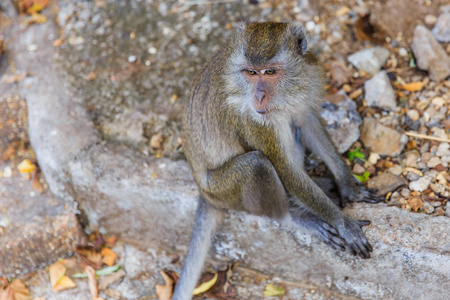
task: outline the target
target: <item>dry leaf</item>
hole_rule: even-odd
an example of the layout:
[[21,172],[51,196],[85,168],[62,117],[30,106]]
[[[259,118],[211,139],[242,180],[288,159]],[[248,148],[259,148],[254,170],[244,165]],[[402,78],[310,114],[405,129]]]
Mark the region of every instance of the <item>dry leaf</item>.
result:
[[366,14],[368,15],[361,16],[358,20],[355,27],[356,38],[361,41],[367,40],[372,42],[377,43],[383,42],[384,39],[383,34],[378,26],[374,26],[370,21],[370,14]]
[[85,259],[87,263],[93,266],[94,268],[99,269],[102,265],[102,255],[96,251],[95,250],[94,248],[90,247],[78,247],[77,249],[77,253],[84,259]]
[[426,82],[412,82],[407,84],[401,85],[399,85],[399,87],[405,90],[413,92],[420,91],[426,84]]
[[30,300],[31,298],[29,290],[27,289],[25,285],[21,280],[17,279],[16,279],[12,281],[9,286],[13,292],[14,296],[14,300]]
[[88,81],[95,80],[97,77],[97,73],[95,71],[91,71],[93,72],[88,73],[85,77],[84,79]]
[[36,165],[32,164],[29,159],[24,159],[17,167],[20,173],[25,174],[29,174],[36,170]]
[[117,255],[114,251],[108,248],[103,248],[101,252],[101,253],[103,256],[103,261],[106,265],[111,266],[113,266]]
[[265,287],[264,291],[264,295],[265,297],[274,296],[283,295],[285,294],[285,290],[281,287],[277,287],[271,284],[269,284]]
[[56,39],[53,43],[53,45],[56,47],[62,46],[61,45],[63,42],[64,41],[60,38]]
[[6,285],[0,286],[0,300],[14,300],[14,295],[12,290],[8,284],[4,284]]
[[117,236],[112,236],[108,238],[107,238],[105,242],[108,245],[114,245],[117,241],[118,237],[117,239]]
[[417,197],[412,197],[407,200],[411,208],[414,212],[416,212],[423,206],[423,202],[422,202],[421,198]]
[[15,73],[17,74],[9,75],[4,75],[2,78],[1,82],[4,83],[9,84],[16,83],[21,81],[25,78],[27,74],[25,73],[19,73],[21,74]]
[[32,180],[31,185],[32,183],[32,188],[38,193],[40,194],[44,192],[44,189],[40,181],[36,171],[35,170],[32,174]]
[[108,286],[126,275],[126,272],[122,269],[119,270],[109,275],[103,276],[100,278],[99,285],[99,289],[101,290],[105,290]]
[[54,287],[52,287],[53,290],[58,292],[64,290],[74,288],[76,287],[76,285],[73,281],[73,280],[69,278],[70,277],[64,275],[57,283]]
[[8,146],[1,156],[0,159],[0,163],[8,159],[15,153],[16,149],[17,148],[19,143],[16,141],[14,142],[13,142],[9,145]]
[[195,295],[197,295],[205,292],[209,290],[216,282],[218,277],[218,273],[215,273],[214,277],[208,281],[204,282],[201,284],[196,288],[194,290],[192,294]]
[[96,300],[98,296],[98,291],[97,282],[95,276],[95,269],[90,266],[86,266],[84,269],[88,276],[88,281],[91,294],[93,300]]
[[156,285],[156,293],[159,300],[171,300],[172,295],[174,286],[174,280],[164,271],[160,271],[160,273],[164,280],[165,284],[166,285]]
[[49,272],[51,284],[51,285],[53,289],[65,274],[66,272],[66,268],[61,262],[57,261],[49,267]]
[[46,22],[47,21],[47,17],[44,15],[38,13],[34,13],[25,21],[26,25],[28,25],[32,23],[42,24]]
[[[217,272],[218,276],[216,283],[202,296],[209,298],[226,299],[234,299],[237,295],[235,289],[231,283],[230,279],[237,264],[230,266],[228,266],[226,270]],[[214,274],[210,273],[202,274],[201,282],[207,281],[214,277]]]
[[19,3],[19,7],[21,12],[25,12],[29,14],[37,13],[38,12],[45,8],[49,4],[49,0],[21,0]]

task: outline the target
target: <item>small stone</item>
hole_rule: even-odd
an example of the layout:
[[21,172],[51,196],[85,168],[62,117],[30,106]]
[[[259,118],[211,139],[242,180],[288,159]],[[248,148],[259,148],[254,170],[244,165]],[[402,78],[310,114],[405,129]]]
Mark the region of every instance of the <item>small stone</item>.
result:
[[420,177],[421,176],[417,174],[412,172],[408,172],[406,176],[406,179],[410,181],[415,181],[419,179]]
[[406,157],[404,161],[405,165],[408,167],[418,168],[417,167],[417,162],[419,158],[419,154],[415,151],[411,151],[406,153]]
[[164,140],[162,135],[160,134],[155,134],[151,137],[150,141],[150,145],[152,148],[159,149],[161,148],[163,140]]
[[435,26],[432,30],[432,32],[438,41],[443,42],[450,42],[450,5],[445,6],[441,7],[442,12],[437,21]]
[[389,171],[389,172],[395,175],[399,176],[402,172],[403,170],[401,166],[399,165],[395,165],[387,170]]
[[429,202],[425,201],[423,204],[422,208],[425,213],[427,214],[431,214],[433,213],[435,209],[434,208]]
[[385,126],[378,123],[376,119],[372,118],[365,118],[362,124],[361,129],[361,140],[366,147],[370,147],[371,151],[383,155],[396,156],[400,154],[404,147],[408,139],[405,135],[395,130]]
[[403,57],[409,56],[408,55],[408,51],[403,47],[402,46],[399,50],[399,55]]
[[429,204],[434,207],[438,207],[442,205],[443,204],[439,201],[429,201]]
[[402,189],[401,189],[400,193],[404,198],[405,196],[405,198],[410,196],[411,192],[409,189],[405,188],[404,188]]
[[421,157],[421,161],[425,163],[429,163],[427,162],[432,158],[432,154],[429,152],[425,152],[427,153],[423,153]]
[[450,201],[447,201],[445,208],[445,216],[450,217]]
[[439,109],[445,105],[446,104],[446,100],[444,98],[440,97],[436,97],[431,100],[431,104],[432,102],[436,108]]
[[399,187],[407,184],[407,182],[404,177],[398,176],[397,176],[389,172],[385,172],[369,180],[367,186],[370,188],[374,188],[378,190],[377,195],[383,196],[389,192],[396,190]]
[[412,121],[414,122],[418,120],[419,120],[420,116],[419,110],[418,112],[416,109],[412,109],[408,111],[407,114]]
[[450,144],[448,143],[441,143],[438,147],[437,151],[436,152],[436,156],[441,157],[450,155]]
[[433,157],[427,162],[427,166],[430,168],[432,168],[436,167],[436,166],[441,164],[441,160],[437,157]]
[[417,65],[420,69],[429,71],[431,79],[435,81],[441,81],[450,75],[450,59],[445,51],[432,34],[426,27],[420,25],[415,28],[412,48],[417,61]]
[[386,71],[380,71],[374,76],[369,80],[364,83],[365,94],[365,98],[367,103],[367,106],[372,107],[376,107],[381,108],[387,110],[396,110],[396,100],[395,93],[388,77]]
[[366,173],[366,169],[362,166],[359,164],[355,164],[352,171],[354,172],[352,173],[359,175],[364,174],[365,171]]
[[128,62],[132,63],[136,61],[137,59],[138,58],[134,55],[130,55],[128,58]]
[[389,51],[383,47],[377,46],[379,47],[375,47],[359,51],[349,56],[348,57],[348,61],[352,64],[359,70],[364,71],[371,75],[375,75],[381,68],[389,57],[390,53]]
[[409,188],[414,191],[418,191],[421,192],[427,189],[431,182],[431,178],[428,176],[424,176],[419,179],[415,181],[410,182],[409,184]]
[[368,162],[372,165],[376,164],[380,158],[380,155],[377,153],[372,152],[372,154],[371,152],[368,158]]
[[434,25],[436,23],[437,19],[437,17],[433,15],[429,14],[425,16],[424,20],[427,25]]
[[430,184],[430,189],[431,187],[432,191],[444,197],[450,197],[450,193],[449,190],[447,190],[446,186],[443,185],[438,183]]
[[439,207],[435,209],[435,215],[440,216],[444,216],[445,212],[442,207]]

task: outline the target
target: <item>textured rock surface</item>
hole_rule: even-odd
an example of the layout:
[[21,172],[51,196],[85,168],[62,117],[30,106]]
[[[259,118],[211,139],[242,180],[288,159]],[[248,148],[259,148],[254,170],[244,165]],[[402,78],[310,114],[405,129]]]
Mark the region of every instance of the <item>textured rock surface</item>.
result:
[[381,108],[387,110],[396,110],[396,100],[395,93],[388,77],[386,71],[380,71],[374,76],[369,80],[364,83],[365,94],[365,98],[368,106]]
[[385,172],[373,178],[368,181],[368,187],[371,188],[378,189],[377,194],[381,196],[385,195],[389,192],[396,190],[398,188],[403,185],[407,185],[408,181],[405,178],[395,175],[391,172]]
[[439,81],[444,79],[450,75],[450,58],[440,44],[438,43],[433,35],[426,27],[420,25],[415,28],[413,42],[411,46],[417,61],[418,68],[429,71],[431,78],[436,81]]
[[360,70],[364,71],[374,76],[381,68],[389,57],[389,51],[383,47],[372,47],[374,48],[365,49],[357,52],[349,56],[348,57],[348,61]]
[[443,42],[450,42],[450,5],[445,6],[441,7],[442,12],[439,17],[435,26],[432,30],[433,35],[435,36],[438,41]]
[[[407,140],[406,136],[399,132],[395,130],[380,124],[375,119],[371,118],[365,118],[360,128],[361,132],[361,140],[366,147],[370,147],[371,151],[377,153],[381,155],[386,155],[395,156],[400,154],[405,145]],[[389,141],[388,143],[385,141]]]

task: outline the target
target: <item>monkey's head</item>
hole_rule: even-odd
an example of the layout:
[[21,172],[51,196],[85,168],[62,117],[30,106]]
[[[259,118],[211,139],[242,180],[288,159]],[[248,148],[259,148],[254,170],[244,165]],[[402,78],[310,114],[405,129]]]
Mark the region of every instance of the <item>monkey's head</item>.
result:
[[278,119],[280,115],[291,117],[300,112],[307,112],[316,107],[318,100],[322,94],[323,86],[322,72],[314,55],[307,50],[307,41],[302,26],[294,23],[286,23],[266,22],[244,24],[238,27],[230,39],[228,46],[230,54],[225,70],[226,91],[228,95],[227,103],[244,115],[250,115],[254,120],[263,123]]

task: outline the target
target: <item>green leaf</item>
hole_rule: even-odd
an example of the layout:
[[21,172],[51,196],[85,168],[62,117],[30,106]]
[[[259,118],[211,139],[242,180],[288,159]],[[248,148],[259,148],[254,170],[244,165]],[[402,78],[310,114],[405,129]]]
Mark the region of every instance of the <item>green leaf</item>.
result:
[[366,172],[363,173],[365,174],[359,175],[353,174],[360,182],[364,182],[368,180],[370,176],[370,173],[366,171]]
[[[102,276],[109,275],[121,269],[121,267],[120,265],[116,265],[114,266],[106,267],[102,269],[95,272],[96,276]],[[76,278],[86,278],[89,276],[85,273],[81,272],[82,273],[76,273],[71,276],[71,277]]]
[[348,153],[348,160],[349,158],[350,162],[353,162],[355,158],[357,158],[363,161],[365,161],[365,157],[363,153],[360,152],[360,148],[358,147],[359,148],[355,148],[355,150],[350,150]]
[[277,287],[271,284],[269,284],[265,287],[264,291],[264,295],[265,297],[274,296],[283,295],[285,294],[285,290],[281,287]]

